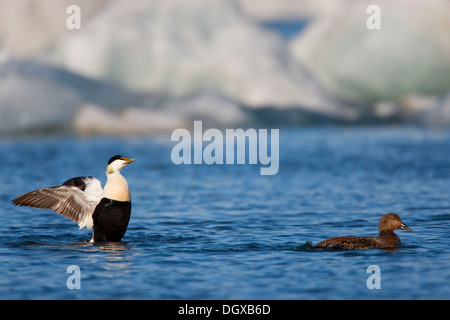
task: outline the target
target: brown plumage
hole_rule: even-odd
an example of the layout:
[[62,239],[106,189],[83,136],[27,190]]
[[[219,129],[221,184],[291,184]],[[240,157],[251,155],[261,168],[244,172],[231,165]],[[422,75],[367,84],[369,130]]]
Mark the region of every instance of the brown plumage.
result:
[[401,239],[395,234],[393,230],[398,229],[412,231],[412,229],[405,225],[397,214],[393,213],[389,213],[382,217],[379,222],[379,235],[375,237],[371,236],[356,237],[352,236],[343,236],[327,239],[315,245],[314,248],[335,249],[347,250],[350,249],[363,249],[376,248],[383,249],[396,248],[401,245]]

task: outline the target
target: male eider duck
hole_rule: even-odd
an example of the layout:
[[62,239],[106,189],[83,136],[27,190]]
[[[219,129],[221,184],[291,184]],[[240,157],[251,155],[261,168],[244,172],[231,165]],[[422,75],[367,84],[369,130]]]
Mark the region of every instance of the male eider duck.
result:
[[403,223],[398,215],[394,213],[388,213],[381,218],[379,222],[379,234],[377,237],[367,236],[361,237],[343,236],[327,239],[315,245],[314,248],[335,249],[339,249],[343,250],[352,249],[371,249],[369,248],[387,249],[398,248],[401,244],[401,239],[394,233],[393,229],[398,229],[412,231],[412,229]]
[[131,198],[127,182],[120,172],[124,167],[135,160],[116,155],[109,159],[106,169],[107,181],[103,190],[99,180],[92,177],[78,177],[67,180],[60,186],[44,188],[29,192],[12,200],[13,205],[50,209],[78,223],[80,229],[85,227],[89,230],[95,227],[90,242],[116,242],[121,240],[125,233],[129,222],[131,210]]

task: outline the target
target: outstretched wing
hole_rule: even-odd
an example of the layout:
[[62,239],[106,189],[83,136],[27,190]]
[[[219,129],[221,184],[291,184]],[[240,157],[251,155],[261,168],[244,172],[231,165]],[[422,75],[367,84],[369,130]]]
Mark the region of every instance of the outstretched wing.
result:
[[[97,179],[89,177],[78,177],[67,181],[61,186],[44,188],[32,191],[16,198],[11,202],[15,205],[35,207],[38,208],[51,209],[65,217],[77,222],[80,228],[86,227],[89,231],[93,226],[93,222],[92,215],[95,209],[96,205],[100,202],[101,198],[98,194],[97,186],[94,187],[95,192],[86,192],[89,186],[92,190],[93,184],[97,185],[101,187],[100,183]],[[74,183],[67,183],[70,181],[74,182],[77,179],[82,179],[87,178],[84,182],[84,186],[78,186]]]
[[63,183],[63,186],[72,186],[76,187],[90,195],[97,197],[101,197],[103,190],[101,186],[101,182],[97,179],[93,177],[89,176],[90,177],[78,177],[72,178],[68,180]]

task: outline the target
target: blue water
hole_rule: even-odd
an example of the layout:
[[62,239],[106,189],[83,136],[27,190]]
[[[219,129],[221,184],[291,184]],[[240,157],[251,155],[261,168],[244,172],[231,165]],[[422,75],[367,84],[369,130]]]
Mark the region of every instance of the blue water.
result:
[[[312,128],[280,129],[280,169],[276,176],[260,176],[259,165],[173,165],[169,154],[173,145],[168,137],[110,138],[54,138],[1,140],[0,199],[0,299],[450,299],[450,293],[450,222],[450,129],[386,128]],[[57,185],[69,178],[81,175],[93,175],[105,181],[104,170],[108,158],[117,153],[137,159],[122,171],[130,185],[133,207],[129,228],[121,244],[89,244],[90,232],[79,229],[75,223],[48,210],[11,206],[10,199],[36,188]],[[311,249],[307,242],[317,243],[325,238],[340,235],[376,235],[378,219],[387,212],[397,212],[413,232],[397,231],[403,243],[403,247],[391,252],[378,249],[350,251],[323,251]],[[70,274],[66,272],[69,265],[78,265],[81,273],[81,289],[67,289],[66,282]],[[369,265],[379,265],[381,289],[367,289]]]

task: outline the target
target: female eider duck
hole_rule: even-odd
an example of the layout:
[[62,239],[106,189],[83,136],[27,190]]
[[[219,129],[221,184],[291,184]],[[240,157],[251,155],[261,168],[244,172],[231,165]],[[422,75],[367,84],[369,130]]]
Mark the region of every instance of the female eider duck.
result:
[[327,239],[315,245],[314,248],[335,249],[339,249],[343,250],[352,249],[367,249],[371,248],[386,249],[398,248],[401,244],[401,239],[394,233],[393,229],[398,229],[412,231],[412,229],[405,225],[397,214],[393,213],[389,213],[382,217],[379,222],[379,234],[377,237],[367,236],[361,237],[343,236]]
[[116,155],[109,159],[106,169],[107,181],[102,191],[101,183],[98,179],[91,177],[78,177],[67,180],[60,186],[51,187],[35,190],[18,197],[11,202],[15,205],[51,209],[60,214],[78,223],[80,229],[85,227],[89,230],[94,226],[91,242],[99,242],[103,241],[112,242],[116,242],[121,240],[125,233],[129,222],[131,210],[131,199],[127,182],[120,172],[124,167],[135,160]]

